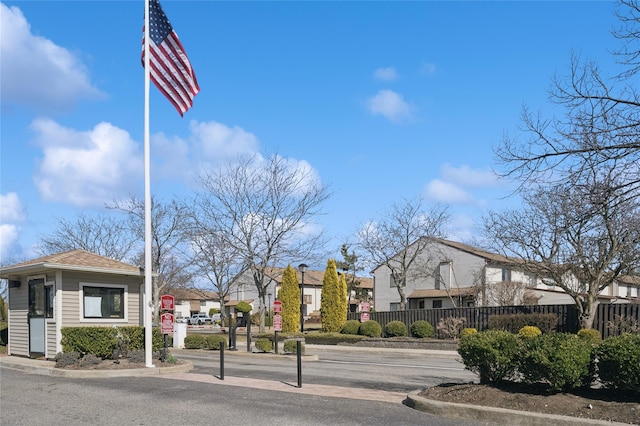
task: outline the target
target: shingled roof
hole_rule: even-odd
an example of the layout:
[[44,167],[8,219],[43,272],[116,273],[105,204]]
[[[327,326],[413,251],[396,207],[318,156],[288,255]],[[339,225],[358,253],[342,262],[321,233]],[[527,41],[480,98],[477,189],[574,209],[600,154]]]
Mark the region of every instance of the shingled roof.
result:
[[0,268],[0,278],[9,278],[18,274],[35,273],[47,270],[68,270],[138,276],[142,276],[143,272],[139,267],[99,255],[83,250],[72,250],[42,257],[12,265]]

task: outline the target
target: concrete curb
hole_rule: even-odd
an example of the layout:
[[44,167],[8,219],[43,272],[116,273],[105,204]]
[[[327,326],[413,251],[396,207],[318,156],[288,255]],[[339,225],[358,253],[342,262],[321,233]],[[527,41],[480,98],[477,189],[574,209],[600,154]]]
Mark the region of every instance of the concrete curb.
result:
[[83,378],[97,378],[143,376],[164,375],[176,373],[186,373],[193,369],[193,363],[185,361],[183,364],[173,366],[161,367],[150,367],[130,369],[108,370],[71,370],[60,368],[55,368],[55,363],[51,361],[38,361],[28,360],[29,363],[1,357],[0,364],[4,367],[10,369],[27,372],[31,374],[42,375],[54,377]]
[[419,396],[420,390],[407,394],[406,405],[417,410],[439,416],[457,419],[472,420],[496,424],[506,424],[516,426],[569,426],[592,425],[625,426],[625,423],[614,422],[540,413],[521,411],[492,407],[488,407],[439,401],[425,398]]

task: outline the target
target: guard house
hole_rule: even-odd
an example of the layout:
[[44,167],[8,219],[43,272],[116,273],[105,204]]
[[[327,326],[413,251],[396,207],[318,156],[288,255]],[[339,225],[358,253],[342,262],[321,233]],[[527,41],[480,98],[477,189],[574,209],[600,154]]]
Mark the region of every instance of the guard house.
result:
[[8,280],[8,354],[28,357],[53,359],[61,350],[62,327],[91,326],[119,326],[143,324],[142,296],[144,288],[144,272],[138,267],[82,250],[72,250],[0,268],[0,278]]

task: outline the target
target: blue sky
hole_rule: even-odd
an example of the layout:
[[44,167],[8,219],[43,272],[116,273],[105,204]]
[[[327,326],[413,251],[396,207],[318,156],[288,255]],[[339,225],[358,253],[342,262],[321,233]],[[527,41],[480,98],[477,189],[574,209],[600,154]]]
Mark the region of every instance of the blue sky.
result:
[[[204,162],[212,165],[239,154],[276,153],[312,168],[333,193],[319,221],[338,257],[340,243],[350,238],[361,224],[401,199],[424,196],[428,203],[447,203],[451,209],[450,238],[465,242],[478,235],[475,224],[487,210],[518,205],[515,198],[504,199],[513,186],[494,177],[491,170],[497,167],[492,148],[499,144],[505,132],[517,135],[522,105],[551,112],[546,95],[553,73],[566,73],[572,50],[585,58],[597,59],[606,75],[617,41],[609,34],[616,24],[613,2],[371,2],[359,1],[305,2],[277,1],[243,2],[165,0],[161,2],[192,63],[202,90],[183,119],[152,85],[151,94],[151,187],[153,195],[162,199],[189,195],[192,175]],[[143,149],[144,75],[140,60],[144,1],[2,1],[0,8],[0,110],[1,114],[0,259],[13,260],[34,257],[39,235],[49,233],[57,218],[104,213],[104,204],[133,194],[143,198]]]

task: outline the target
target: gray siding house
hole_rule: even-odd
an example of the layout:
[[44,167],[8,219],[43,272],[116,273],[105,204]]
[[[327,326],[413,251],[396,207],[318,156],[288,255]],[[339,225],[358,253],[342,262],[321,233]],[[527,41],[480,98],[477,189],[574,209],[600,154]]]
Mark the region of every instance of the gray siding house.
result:
[[44,357],[51,360],[61,350],[62,327],[79,326],[118,326],[143,324],[142,294],[144,287],[144,275],[139,267],[80,250],[72,250],[0,268],[0,278],[8,280],[8,321],[9,329],[8,354],[29,357]]

